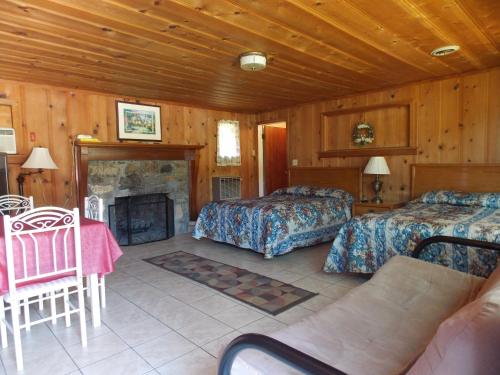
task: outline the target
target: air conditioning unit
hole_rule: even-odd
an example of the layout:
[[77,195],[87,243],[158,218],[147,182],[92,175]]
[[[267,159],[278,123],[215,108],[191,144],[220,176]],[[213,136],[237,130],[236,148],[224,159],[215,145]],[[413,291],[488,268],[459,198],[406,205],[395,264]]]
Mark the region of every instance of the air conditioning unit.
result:
[[12,128],[0,128],[0,152],[3,152],[9,154],[16,154],[16,149],[15,130]]
[[229,176],[225,177],[212,177],[212,196],[213,200],[222,200],[241,199],[241,178],[236,176]]

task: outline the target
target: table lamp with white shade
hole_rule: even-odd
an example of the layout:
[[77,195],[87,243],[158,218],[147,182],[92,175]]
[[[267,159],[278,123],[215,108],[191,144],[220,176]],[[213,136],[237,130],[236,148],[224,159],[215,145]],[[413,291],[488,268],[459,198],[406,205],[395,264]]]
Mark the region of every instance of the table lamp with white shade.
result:
[[20,173],[17,178],[19,193],[20,195],[24,195],[24,191],[23,187],[25,179],[25,176],[42,173],[44,169],[58,169],[57,165],[54,162],[50,155],[48,148],[42,147],[34,147],[31,153],[25,163],[20,167],[26,169],[39,169],[35,172]]
[[373,186],[375,193],[375,197],[373,201],[378,204],[382,203],[383,201],[380,194],[382,187],[382,182],[380,179],[380,175],[389,175],[390,171],[386,161],[384,157],[378,156],[374,156],[376,157],[371,157],[364,170],[364,174],[375,174],[377,179],[373,182]]

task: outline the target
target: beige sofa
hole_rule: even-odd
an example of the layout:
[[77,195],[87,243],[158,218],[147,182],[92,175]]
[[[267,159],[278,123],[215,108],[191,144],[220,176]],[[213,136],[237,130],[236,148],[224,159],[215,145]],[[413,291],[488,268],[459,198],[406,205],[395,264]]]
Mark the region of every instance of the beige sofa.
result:
[[[275,339],[348,374],[379,375],[402,374],[482,374],[500,374],[500,266],[488,280],[404,256],[395,256],[368,281],[318,313],[271,335]],[[260,352],[243,351],[234,361],[231,374],[299,374],[296,370]]]

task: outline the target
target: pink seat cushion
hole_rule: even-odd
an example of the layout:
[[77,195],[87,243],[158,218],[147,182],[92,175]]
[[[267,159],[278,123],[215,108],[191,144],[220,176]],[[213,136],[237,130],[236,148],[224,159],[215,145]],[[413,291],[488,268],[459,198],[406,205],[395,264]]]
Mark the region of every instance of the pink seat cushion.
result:
[[446,375],[450,374],[459,375],[479,374],[484,375],[500,375],[500,268],[496,269],[482,288],[476,299],[463,307],[443,322],[424,352],[409,371],[407,375]]

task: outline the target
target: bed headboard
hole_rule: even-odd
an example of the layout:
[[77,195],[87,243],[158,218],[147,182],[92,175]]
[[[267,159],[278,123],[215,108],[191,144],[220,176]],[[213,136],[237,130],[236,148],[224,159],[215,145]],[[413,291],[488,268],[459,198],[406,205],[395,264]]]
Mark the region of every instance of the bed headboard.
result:
[[415,198],[428,191],[435,190],[454,190],[466,192],[500,192],[500,164],[413,164],[411,167],[411,199]]
[[361,169],[358,167],[331,167],[327,168],[317,167],[291,167],[289,171],[289,186],[304,185],[335,188],[343,189],[353,195],[356,200],[360,198],[361,190]]

